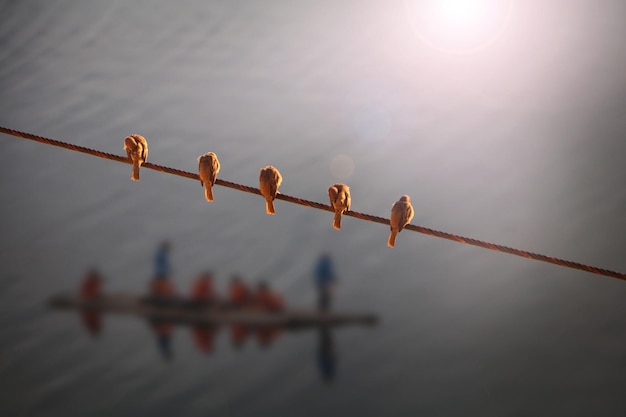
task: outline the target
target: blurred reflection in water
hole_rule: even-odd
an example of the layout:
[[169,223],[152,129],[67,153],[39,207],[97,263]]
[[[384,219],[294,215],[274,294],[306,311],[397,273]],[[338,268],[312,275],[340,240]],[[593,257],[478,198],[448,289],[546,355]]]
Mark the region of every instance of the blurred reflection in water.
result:
[[[96,299],[101,296],[102,288],[102,279],[98,270],[94,268],[88,271],[88,272],[83,280],[80,290],[81,296],[86,299]],[[92,310],[83,310],[81,313],[81,320],[85,328],[94,337],[98,337],[102,330],[102,319],[99,312]]]
[[[240,349],[250,337],[255,338],[259,348],[266,349],[273,345],[286,331],[317,329],[319,339],[316,361],[322,380],[329,382],[335,378],[337,356],[331,328],[335,325],[356,324],[370,324],[375,321],[375,317],[368,315],[329,313],[330,297],[322,295],[321,311],[287,308],[280,295],[272,289],[266,281],[260,280],[252,294],[247,284],[238,276],[231,277],[228,298],[220,298],[213,288],[213,274],[207,271],[201,272],[192,284],[189,298],[176,292],[169,275],[164,273],[170,269],[168,255],[169,245],[161,244],[155,257],[157,266],[155,276],[151,279],[147,296],[125,294],[105,293],[102,289],[102,278],[97,269],[90,269],[82,280],[79,295],[60,295],[52,299],[52,307],[77,310],[88,333],[94,336],[100,335],[102,328],[102,316],[109,313],[130,315],[145,319],[155,337],[157,348],[163,359],[170,362],[174,358],[173,335],[176,326],[189,326],[194,347],[202,354],[213,353],[221,327],[228,326],[231,345],[234,349]],[[335,279],[331,258],[325,253],[319,260],[316,275],[318,288],[333,287]],[[322,294],[330,292],[321,289]]]
[[81,321],[83,325],[88,332],[90,334],[94,337],[98,337],[102,330],[102,319],[99,313],[94,311],[81,311]]
[[216,334],[218,329],[213,326],[201,325],[197,325],[192,328],[192,333],[194,344],[199,351],[206,354],[212,353],[214,349],[215,341]]
[[241,323],[234,323],[230,328],[230,334],[231,346],[236,349],[241,349],[245,343],[248,337],[249,331],[248,325]]
[[87,297],[82,296],[62,295],[52,298],[52,306],[56,308],[78,310],[89,333],[93,335],[99,334],[102,327],[101,315],[108,313],[122,313],[147,318],[150,327],[155,336],[157,347],[163,358],[168,361],[174,359],[173,334],[176,326],[190,327],[192,338],[196,349],[202,353],[212,353],[221,327],[229,325],[231,345],[234,349],[240,349],[251,335],[255,337],[259,347],[265,349],[275,343],[284,332],[318,329],[319,341],[316,362],[323,380],[330,381],[335,378],[337,356],[331,328],[336,325],[357,324],[373,324],[376,320],[374,316],[361,314],[317,313],[313,311],[297,309],[278,312],[251,308],[242,309],[212,305],[199,307],[195,301],[173,296],[170,300],[162,298],[140,297],[121,294],[101,294],[97,297]]
[[157,342],[157,346],[161,354],[164,359],[169,361],[173,358],[172,341],[172,334],[174,329],[174,325],[170,321],[156,320],[152,320],[150,324],[154,333],[155,333]]
[[319,345],[317,353],[317,362],[321,377],[325,382],[330,382],[334,379],[336,371],[337,354],[336,354],[333,337],[331,330],[329,327],[324,326],[319,328]]

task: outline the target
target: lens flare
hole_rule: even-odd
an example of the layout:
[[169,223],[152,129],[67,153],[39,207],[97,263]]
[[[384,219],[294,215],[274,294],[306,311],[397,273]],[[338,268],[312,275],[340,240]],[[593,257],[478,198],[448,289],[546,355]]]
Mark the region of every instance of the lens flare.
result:
[[330,172],[336,179],[341,180],[345,180],[351,177],[354,172],[355,168],[355,163],[353,159],[349,156],[344,154],[340,154],[333,157],[330,163]]

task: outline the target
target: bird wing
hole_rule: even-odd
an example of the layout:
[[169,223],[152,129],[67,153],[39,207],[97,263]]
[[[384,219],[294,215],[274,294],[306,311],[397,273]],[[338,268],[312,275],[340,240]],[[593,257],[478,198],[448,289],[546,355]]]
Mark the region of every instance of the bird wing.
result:
[[124,148],[130,158],[132,152],[133,153],[136,152],[138,146],[134,136],[130,135],[131,136],[126,137],[124,141]]
[[262,195],[266,197],[271,194],[271,185],[270,170],[267,168],[263,168],[260,172],[260,190]]
[[141,145],[141,157],[145,163],[146,160],[147,162],[148,152],[148,147],[146,139],[143,136],[137,135],[138,140]]
[[282,177],[279,171],[275,168],[273,168],[272,171],[274,174],[275,181],[276,187],[276,191],[275,191],[276,193],[278,188],[282,183]]
[[198,157],[198,169],[200,181],[202,186],[204,186],[204,178],[206,175],[206,156],[205,154]]
[[333,206],[334,207],[339,193],[337,187],[334,185],[328,189],[328,190],[331,206]]
[[219,160],[218,160],[216,155],[212,153],[211,158],[211,184],[215,183],[215,181],[220,169],[220,165]]
[[349,187],[344,184],[340,184],[338,185],[339,193],[338,199],[340,207],[344,210],[345,210],[349,207],[350,201],[350,194]]
[[270,181],[269,186],[270,195],[274,197],[276,196],[278,188],[278,185],[276,181]]
[[405,226],[412,220],[413,216],[413,209],[411,205],[409,204],[405,204],[400,214],[400,224],[402,228]]

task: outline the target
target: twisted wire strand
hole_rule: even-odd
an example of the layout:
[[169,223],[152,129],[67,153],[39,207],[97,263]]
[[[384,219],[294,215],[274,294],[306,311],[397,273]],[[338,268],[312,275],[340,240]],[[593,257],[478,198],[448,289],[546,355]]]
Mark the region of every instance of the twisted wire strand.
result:
[[[465,244],[476,246],[491,250],[554,264],[564,267],[575,269],[622,280],[626,280],[626,273],[610,270],[540,254],[461,236],[416,225],[409,224],[404,229]],[[64,142],[0,126],[0,132],[12,136],[31,140],[107,159],[129,164],[133,162],[127,157],[108,153],[85,147]],[[331,212],[334,212],[333,208],[329,205],[279,193],[275,198],[288,202]],[[200,181],[198,174],[147,162],[142,167]],[[217,178],[214,184],[254,194],[261,195],[259,189]],[[388,225],[390,224],[389,219],[353,211],[346,211],[344,215],[367,221]]]

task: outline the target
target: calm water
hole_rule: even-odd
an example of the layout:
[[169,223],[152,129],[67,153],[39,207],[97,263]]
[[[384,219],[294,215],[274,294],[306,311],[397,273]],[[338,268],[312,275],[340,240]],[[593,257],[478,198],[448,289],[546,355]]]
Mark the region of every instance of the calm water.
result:
[[[396,249],[386,248],[387,227],[346,217],[341,232],[331,229],[332,214],[277,201],[277,216],[266,216],[260,197],[216,186],[214,204],[205,203],[201,187],[190,180],[144,169],[140,183],[130,182],[130,166],[3,135],[0,139],[2,210],[0,229],[0,415],[49,416],[223,415],[228,416],[588,415],[623,416],[626,409],[626,283],[408,232],[399,235]],[[416,224],[625,272],[626,148],[625,3],[618,1],[515,1],[499,32],[470,54],[427,40],[403,1],[271,1],[86,2],[0,1],[0,125],[122,155],[123,137],[136,132],[148,138],[152,162],[195,172],[199,155],[212,150],[221,157],[221,178],[256,187],[259,169],[269,163],[281,169],[284,193],[326,203],[328,186],[339,180],[351,185],[354,210],[388,217],[391,204],[404,193],[413,196]],[[332,384],[325,381],[318,365],[321,336],[315,331],[285,334],[264,350],[251,340],[240,350],[231,349],[227,331],[219,333],[213,354],[198,352],[189,329],[180,327],[173,333],[173,361],[163,361],[149,325],[133,317],[105,317],[102,334],[94,340],[83,328],[78,315],[48,310],[46,300],[55,293],[75,291],[86,270],[96,265],[106,278],[106,290],[140,293],[146,291],[155,246],[164,238],[172,240],[175,283],[185,293],[199,270],[212,269],[220,291],[235,272],[252,281],[265,278],[295,306],[314,306],[312,268],[321,251],[331,252],[341,281],[334,304],[339,310],[373,312],[382,318],[378,326],[341,328],[331,334],[337,369]]]

